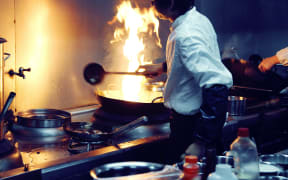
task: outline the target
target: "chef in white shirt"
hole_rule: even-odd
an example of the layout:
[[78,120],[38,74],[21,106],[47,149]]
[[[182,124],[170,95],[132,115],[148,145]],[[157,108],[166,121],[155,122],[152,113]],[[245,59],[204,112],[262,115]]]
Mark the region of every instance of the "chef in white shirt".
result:
[[[164,105],[171,110],[170,127],[171,131],[170,138],[171,159],[177,162],[183,154],[197,155],[199,158],[203,156],[207,147],[216,147],[216,143],[220,141],[223,126],[225,121],[229,89],[233,83],[231,74],[222,63],[217,42],[217,37],[212,24],[206,16],[198,12],[194,4],[194,0],[155,0],[151,3],[155,8],[160,18],[168,20],[172,23],[171,27],[171,31],[167,41],[166,52],[166,63],[159,65],[158,71],[167,71],[167,78],[163,94],[164,98]],[[158,68],[151,66],[142,66],[149,74]]]

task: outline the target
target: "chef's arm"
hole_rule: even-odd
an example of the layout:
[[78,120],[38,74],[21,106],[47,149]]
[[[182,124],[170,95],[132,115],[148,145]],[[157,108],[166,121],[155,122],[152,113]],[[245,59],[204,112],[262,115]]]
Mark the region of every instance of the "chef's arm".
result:
[[266,72],[270,70],[271,70],[272,67],[276,64],[281,64],[287,66],[288,66],[288,47],[287,47],[283,49],[282,49],[276,53],[277,54],[271,57],[265,58],[261,61],[261,62],[258,67],[261,72]]
[[137,70],[137,72],[140,72],[145,74],[146,75],[151,75],[151,76],[155,75],[159,75],[163,73],[167,72],[167,63],[165,62],[157,64],[152,64],[140,65]]
[[270,70],[271,70],[271,69],[275,64],[279,64],[280,62],[277,56],[276,55],[271,57],[265,58],[263,59],[259,65],[258,68],[261,72],[266,72]]

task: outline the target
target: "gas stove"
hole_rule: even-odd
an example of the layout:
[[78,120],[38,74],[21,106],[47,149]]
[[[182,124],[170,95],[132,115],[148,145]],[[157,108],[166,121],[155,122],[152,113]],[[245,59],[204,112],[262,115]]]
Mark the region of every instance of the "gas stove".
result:
[[[23,163],[18,166],[11,169],[17,168],[20,171],[28,171],[31,169],[39,169],[39,168],[56,166],[60,164],[68,166],[68,164],[74,164],[79,161],[80,162],[85,161],[85,159],[95,155],[95,152],[99,157],[106,156],[108,152],[120,153],[135,146],[140,146],[148,142],[153,142],[163,138],[166,139],[169,132],[169,124],[167,124],[169,115],[165,113],[156,115],[157,114],[149,115],[149,122],[141,126],[124,133],[110,140],[103,142],[97,142],[81,140],[72,136],[59,137],[55,136],[47,137],[30,137],[31,133],[26,137],[22,133],[22,137],[16,136],[10,132],[9,136],[15,140],[14,148],[20,156]],[[82,123],[91,124],[98,129],[105,131],[111,131],[124,125],[138,118],[140,116],[130,115],[123,116],[116,113],[108,113],[104,111],[98,106],[89,110],[80,111],[76,110],[68,110],[72,115],[71,123]],[[5,174],[6,169],[3,173]],[[2,177],[1,172],[0,175]]]

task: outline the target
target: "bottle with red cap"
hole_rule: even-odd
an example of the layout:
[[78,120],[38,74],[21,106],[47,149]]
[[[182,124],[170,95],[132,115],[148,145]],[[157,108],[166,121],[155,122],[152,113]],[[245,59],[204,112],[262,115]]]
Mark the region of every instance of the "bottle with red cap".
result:
[[183,180],[200,180],[199,173],[199,165],[197,164],[198,160],[197,156],[190,155],[186,155],[185,158],[185,162],[183,166],[183,171],[184,177],[183,175]]
[[238,131],[238,136],[233,142],[230,147],[231,151],[232,156],[233,154],[235,173],[236,175],[239,180],[243,179],[248,180],[258,180],[259,176],[259,162],[258,157],[257,148],[255,144],[249,137],[249,129],[247,128],[239,128]]

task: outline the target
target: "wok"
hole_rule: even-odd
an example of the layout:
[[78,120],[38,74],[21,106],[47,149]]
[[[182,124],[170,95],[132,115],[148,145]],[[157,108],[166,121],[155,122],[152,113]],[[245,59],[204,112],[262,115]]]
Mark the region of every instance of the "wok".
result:
[[119,95],[120,91],[116,91],[114,92],[109,90],[105,91],[104,91],[99,90],[95,92],[98,100],[102,106],[102,108],[106,111],[110,112],[114,112],[122,114],[150,114],[164,112],[168,111],[168,109],[164,107],[163,100],[162,93],[160,92],[149,92],[151,93],[150,95],[148,91],[145,97],[145,93],[143,98],[147,99],[142,99],[139,101],[129,101]]
[[287,73],[288,71],[288,67],[280,67],[274,66],[272,70],[266,73],[262,73],[262,72],[258,70],[258,64],[248,61],[244,60],[232,59],[227,58],[229,59],[223,59],[222,61],[227,68],[228,68],[231,73],[233,77],[233,81],[234,85],[241,87],[247,87],[259,89],[270,90],[277,94],[283,89],[288,86],[288,82],[287,78],[285,81],[285,74],[282,73],[286,71],[281,68],[286,68]]
[[[102,106],[102,108],[109,112],[116,112],[122,114],[126,114],[141,115],[144,113],[151,113],[167,111],[163,104],[163,102],[158,100],[163,100],[162,96],[162,92],[155,92],[147,90],[141,92],[141,99],[136,101],[131,101],[126,99],[121,93],[122,91],[120,87],[115,90],[108,89],[106,88],[97,88],[95,93],[99,102]],[[84,69],[84,78],[89,84],[94,85],[100,83],[103,79],[105,74],[115,74],[135,76],[136,75],[140,75],[148,77],[154,76],[154,74],[146,74],[139,72],[106,72],[103,67],[99,64],[95,63],[89,63]]]
[[118,136],[126,132],[135,128],[148,122],[148,119],[145,115],[134,120],[129,123],[119,127],[110,132],[101,131],[95,127],[94,127],[93,123],[83,122],[73,122],[69,125],[65,127],[64,128],[67,133],[75,139],[80,141],[89,142],[104,142],[116,136]]

